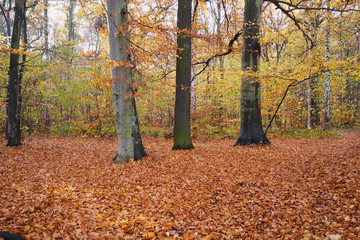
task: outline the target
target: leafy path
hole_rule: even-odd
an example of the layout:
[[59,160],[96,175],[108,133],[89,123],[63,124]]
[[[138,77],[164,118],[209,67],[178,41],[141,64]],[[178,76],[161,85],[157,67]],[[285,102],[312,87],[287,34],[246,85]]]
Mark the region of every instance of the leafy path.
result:
[[171,140],[145,139],[144,143],[150,156],[141,161],[115,166],[111,160],[116,151],[115,139],[43,137],[30,137],[25,139],[23,147],[5,148],[5,139],[1,139],[0,154],[0,230],[6,230],[24,235],[29,239],[322,239],[328,238],[360,239],[360,132],[343,133],[343,138],[327,140],[283,139],[271,139],[273,145],[269,147],[233,147],[234,140],[194,141],[196,149],[184,151],[171,151]]

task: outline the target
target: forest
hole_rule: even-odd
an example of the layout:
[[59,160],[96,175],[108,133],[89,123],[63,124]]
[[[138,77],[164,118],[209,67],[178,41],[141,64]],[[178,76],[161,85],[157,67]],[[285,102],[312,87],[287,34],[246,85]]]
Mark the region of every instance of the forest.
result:
[[13,232],[29,239],[327,239],[360,239],[360,129],[360,2],[356,0],[177,0],[3,0],[0,4],[0,148],[0,239],[8,239],[1,231]]

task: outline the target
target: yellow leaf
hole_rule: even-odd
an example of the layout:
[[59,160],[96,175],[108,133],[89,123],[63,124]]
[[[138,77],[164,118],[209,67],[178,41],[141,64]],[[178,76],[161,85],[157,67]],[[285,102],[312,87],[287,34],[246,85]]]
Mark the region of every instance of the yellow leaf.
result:
[[148,232],[146,236],[146,239],[151,239],[155,238],[155,233],[153,232]]

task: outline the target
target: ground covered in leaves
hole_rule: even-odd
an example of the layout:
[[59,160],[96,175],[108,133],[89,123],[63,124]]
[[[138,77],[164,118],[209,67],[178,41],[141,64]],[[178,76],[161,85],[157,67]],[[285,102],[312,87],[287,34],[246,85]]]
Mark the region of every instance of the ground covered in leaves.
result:
[[111,161],[116,152],[116,139],[108,139],[72,137],[27,137],[21,147],[5,147],[5,139],[0,139],[0,229],[22,234],[29,239],[327,239],[360,239],[360,132],[347,132],[339,139],[308,140],[304,139],[272,139],[271,147],[247,146],[232,147],[234,140],[222,140],[210,141],[194,140],[195,150],[171,151],[172,140],[145,138],[144,143],[150,156],[140,161],[117,165]]

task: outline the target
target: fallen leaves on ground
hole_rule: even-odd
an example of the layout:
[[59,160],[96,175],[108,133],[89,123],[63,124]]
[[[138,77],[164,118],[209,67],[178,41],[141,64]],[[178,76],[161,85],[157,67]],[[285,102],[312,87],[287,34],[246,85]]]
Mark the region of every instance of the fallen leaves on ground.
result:
[[125,164],[113,164],[112,159],[116,152],[116,139],[83,138],[79,137],[27,137],[20,147],[5,147],[5,139],[1,139],[0,156],[0,203],[0,229],[22,234],[29,239],[327,239],[360,239],[360,132],[348,132],[340,139],[309,140],[303,139],[272,139],[271,147],[249,146],[232,146],[234,140],[194,140],[195,149],[171,151],[172,140],[145,138],[144,143],[150,156],[138,161]]

